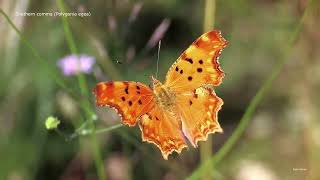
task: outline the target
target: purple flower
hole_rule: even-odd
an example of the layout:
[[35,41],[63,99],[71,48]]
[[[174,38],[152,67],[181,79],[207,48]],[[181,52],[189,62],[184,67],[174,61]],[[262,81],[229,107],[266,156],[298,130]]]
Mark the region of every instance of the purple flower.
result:
[[87,55],[82,54],[80,55],[69,55],[64,57],[57,62],[57,64],[60,68],[62,71],[64,75],[69,76],[75,75],[79,73],[80,72],[88,74],[92,72],[93,65],[95,64],[95,58]]
[[136,19],[142,8],[143,3],[139,2],[135,4],[132,9],[131,14],[129,17],[129,23],[131,23],[136,20]]

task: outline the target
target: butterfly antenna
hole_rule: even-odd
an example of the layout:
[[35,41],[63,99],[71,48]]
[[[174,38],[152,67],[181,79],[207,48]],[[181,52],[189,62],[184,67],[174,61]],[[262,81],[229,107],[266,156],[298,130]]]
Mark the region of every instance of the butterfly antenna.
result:
[[158,52],[157,57],[158,55],[157,60],[156,74],[156,79],[158,79],[159,62],[160,52],[161,46],[161,39],[158,44]]

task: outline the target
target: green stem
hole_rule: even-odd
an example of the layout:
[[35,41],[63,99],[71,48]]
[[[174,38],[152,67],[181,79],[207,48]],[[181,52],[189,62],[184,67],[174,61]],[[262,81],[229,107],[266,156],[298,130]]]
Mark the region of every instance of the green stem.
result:
[[[106,178],[104,170],[104,164],[101,155],[100,150],[99,143],[96,137],[94,121],[90,121],[89,124],[90,127],[93,132],[91,136],[92,142],[92,147],[94,158],[95,165],[97,169],[98,176],[100,180],[105,180]],[[70,49],[73,54],[78,55],[78,51],[75,44],[69,25],[67,18],[68,17],[62,16],[62,21],[68,45]],[[84,75],[80,72],[79,72],[77,76],[78,81],[81,93],[83,96],[88,97],[88,90],[86,82]],[[56,0],[59,9],[62,13],[65,12],[65,8],[63,0]],[[86,112],[85,113],[88,119],[93,115],[92,110],[91,112],[89,108],[86,108]],[[81,100],[81,103],[83,107],[90,107],[90,105],[88,101]],[[80,66],[80,64],[77,65]]]
[[79,130],[79,132],[75,134],[80,135],[82,135],[83,136],[95,133],[95,134],[99,134],[109,132],[113,130],[117,129],[124,126],[123,124],[115,124],[117,125],[110,126],[106,128],[98,129],[94,130],[96,131],[94,133],[92,129],[85,129]]
[[214,28],[215,22],[215,17],[216,5],[216,1],[214,0],[206,0],[205,3],[204,20],[203,29],[205,32],[208,31],[212,30],[213,26]]
[[[64,30],[67,42],[70,49],[73,54],[78,55],[78,51],[76,47],[68,21],[66,16],[61,16]],[[83,74],[84,73],[79,72],[77,75],[77,77],[81,92],[81,94],[87,96],[88,94],[88,90],[85,78]],[[57,4],[60,11],[64,13],[65,11],[64,3],[63,0],[56,0]],[[80,61],[78,61],[78,65],[80,68]]]
[[[206,32],[212,30],[214,26],[215,16],[215,0],[207,0],[205,1],[204,14],[204,18],[203,31]],[[208,136],[208,137],[207,141],[202,144],[199,149],[200,149],[200,160],[201,164],[205,163],[212,155],[212,152],[213,140],[212,136]],[[207,172],[203,177],[202,179],[204,180],[211,179],[212,175],[213,175],[212,172]],[[213,169],[213,167],[210,167],[210,169]]]
[[206,172],[211,169],[210,167],[220,162],[225,156],[233,147],[239,139],[244,132],[250,121],[253,114],[258,106],[266,95],[272,84],[281,71],[283,67],[289,59],[289,53],[298,37],[300,31],[303,23],[306,17],[308,12],[310,11],[311,5],[314,0],[309,0],[308,5],[299,23],[292,34],[287,46],[284,51],[281,61],[278,62],[273,69],[271,74],[263,84],[251,101],[246,111],[241,119],[239,124],[236,129],[231,136],[215,156],[208,160],[193,172],[187,179],[199,179]]

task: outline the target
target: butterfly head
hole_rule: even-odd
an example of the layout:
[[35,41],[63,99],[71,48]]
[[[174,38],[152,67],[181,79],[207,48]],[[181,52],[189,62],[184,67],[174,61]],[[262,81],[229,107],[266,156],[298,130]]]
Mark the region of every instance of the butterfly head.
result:
[[152,85],[153,89],[157,89],[158,87],[162,86],[162,83],[158,80],[152,76],[151,77]]

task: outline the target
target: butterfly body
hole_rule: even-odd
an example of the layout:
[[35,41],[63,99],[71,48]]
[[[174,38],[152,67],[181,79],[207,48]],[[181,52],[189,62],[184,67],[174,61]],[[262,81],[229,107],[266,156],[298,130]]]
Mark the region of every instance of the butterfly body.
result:
[[142,83],[130,81],[118,81],[102,82],[97,84],[93,91],[96,97],[96,104],[99,106],[109,106],[116,109],[122,118],[122,122],[130,126],[135,126],[138,122],[142,135],[142,140],[155,144],[160,150],[165,160],[174,151],[180,153],[187,145],[186,141],[189,141],[196,148],[198,141],[205,141],[209,133],[219,132],[223,132],[218,122],[217,114],[224,102],[214,93],[213,87],[219,85],[224,75],[218,62],[218,58],[223,48],[227,45],[227,41],[222,38],[220,31],[211,31],[204,34],[195,41],[191,45],[187,50],[183,52],[176,62],[172,65],[168,72],[164,84],[152,77],[152,89]]
[[151,77],[153,86],[153,90],[154,96],[156,100],[156,103],[160,106],[164,108],[171,109],[172,109],[175,104],[175,93],[172,91],[171,91],[169,87],[167,87],[164,85],[158,80],[153,77]]

